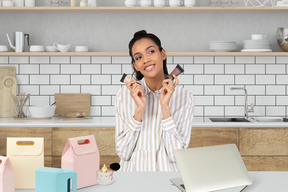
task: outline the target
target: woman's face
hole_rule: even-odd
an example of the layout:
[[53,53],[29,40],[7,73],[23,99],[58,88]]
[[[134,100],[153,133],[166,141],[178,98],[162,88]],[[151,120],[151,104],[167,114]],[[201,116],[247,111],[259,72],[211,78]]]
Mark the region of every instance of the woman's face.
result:
[[162,49],[161,53],[158,46],[155,42],[148,38],[143,38],[141,39],[136,41],[133,46],[132,49],[132,55],[135,62],[133,64],[136,70],[141,72],[145,78],[146,77],[153,78],[158,76],[161,75],[164,77],[163,64],[163,60],[167,59],[166,58],[166,53],[164,49]]

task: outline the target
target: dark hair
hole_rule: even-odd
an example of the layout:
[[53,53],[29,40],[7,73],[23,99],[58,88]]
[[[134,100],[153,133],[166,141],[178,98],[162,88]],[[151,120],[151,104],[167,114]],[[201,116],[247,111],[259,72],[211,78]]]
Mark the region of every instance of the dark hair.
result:
[[[141,80],[144,77],[142,73],[141,72],[136,70],[133,64],[135,61],[132,54],[132,48],[135,42],[143,38],[147,38],[153,41],[158,47],[160,52],[161,52],[163,48],[162,48],[160,39],[155,35],[151,33],[148,33],[144,30],[142,30],[135,33],[133,38],[132,39],[129,43],[129,55],[131,56],[132,60],[133,76],[135,76],[137,80]],[[167,65],[167,57],[163,62],[163,66],[164,74],[168,74]]]

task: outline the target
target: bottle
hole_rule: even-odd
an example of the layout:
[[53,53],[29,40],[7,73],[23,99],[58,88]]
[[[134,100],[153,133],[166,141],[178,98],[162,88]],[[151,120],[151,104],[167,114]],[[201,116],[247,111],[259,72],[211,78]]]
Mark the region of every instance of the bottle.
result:
[[87,7],[87,1],[85,0],[81,0],[80,3],[80,7]]
[[77,0],[70,0],[70,6],[72,7],[76,7],[77,5]]
[[113,181],[113,172],[110,168],[109,170],[108,167],[104,164],[101,170],[100,168],[98,171],[98,184],[103,185],[108,185],[112,183]]

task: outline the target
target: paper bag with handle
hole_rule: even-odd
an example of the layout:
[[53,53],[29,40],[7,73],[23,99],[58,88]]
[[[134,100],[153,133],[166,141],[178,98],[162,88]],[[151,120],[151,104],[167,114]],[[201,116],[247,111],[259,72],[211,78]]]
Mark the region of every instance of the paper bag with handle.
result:
[[7,137],[7,154],[12,164],[14,170],[15,178],[15,189],[35,189],[35,171],[39,168],[44,166],[44,138],[33,137],[27,138],[22,137],[18,138],[14,137]]
[[0,192],[13,192],[15,191],[14,184],[14,173],[12,165],[8,157],[0,156]]
[[61,163],[61,168],[66,169],[77,172],[77,189],[97,184],[98,183],[97,178],[97,174],[96,174],[99,169],[100,163],[100,158],[98,148],[95,139],[94,135],[87,136],[70,138],[66,141],[66,145],[62,154]]

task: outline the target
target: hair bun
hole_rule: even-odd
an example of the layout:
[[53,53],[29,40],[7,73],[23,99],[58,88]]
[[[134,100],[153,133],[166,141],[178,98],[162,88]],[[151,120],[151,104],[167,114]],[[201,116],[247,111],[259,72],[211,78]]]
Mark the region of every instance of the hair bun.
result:
[[137,37],[142,36],[146,36],[147,34],[146,30],[141,30],[139,31],[134,34],[134,38]]

